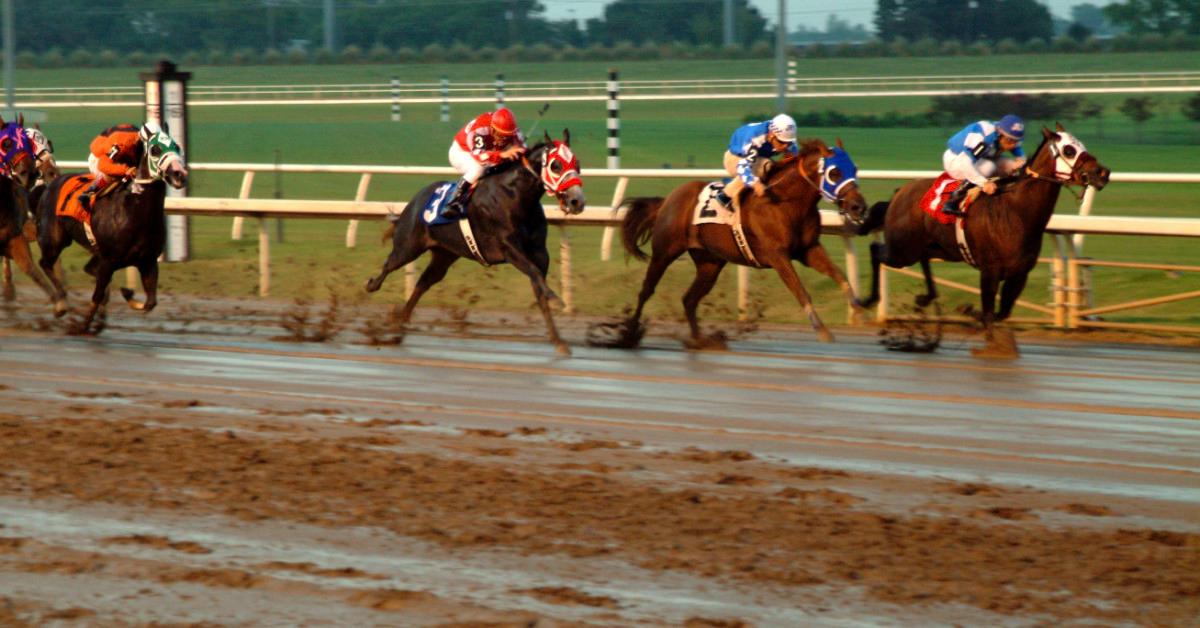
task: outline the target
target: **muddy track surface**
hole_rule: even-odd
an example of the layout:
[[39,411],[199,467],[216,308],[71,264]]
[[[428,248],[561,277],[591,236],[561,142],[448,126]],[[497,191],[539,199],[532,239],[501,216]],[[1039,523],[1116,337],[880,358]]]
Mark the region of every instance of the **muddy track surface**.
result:
[[[872,336],[848,331],[833,345],[816,344],[810,334],[781,328],[742,333],[722,352],[681,351],[671,326],[652,327],[643,350],[625,351],[579,347],[586,321],[563,321],[576,355],[561,359],[540,338],[539,320],[520,316],[428,314],[400,345],[381,346],[375,311],[298,314],[295,306],[229,302],[193,303],[145,318],[116,314],[100,338],[67,337],[33,309],[14,308],[0,340],[0,625],[301,625],[552,626],[1043,625],[1194,625],[1200,609],[1200,360],[1190,348],[1026,340],[1017,361],[984,362],[970,356],[968,339],[950,341],[936,354],[910,356],[884,352]],[[336,331],[330,342],[293,342],[304,328]]]

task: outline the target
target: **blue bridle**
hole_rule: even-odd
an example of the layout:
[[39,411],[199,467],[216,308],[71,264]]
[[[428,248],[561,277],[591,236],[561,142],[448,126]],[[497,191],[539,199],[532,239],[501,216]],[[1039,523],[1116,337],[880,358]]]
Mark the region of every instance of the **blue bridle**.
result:
[[[836,203],[844,187],[856,180],[858,168],[845,150],[839,147],[833,147],[831,156],[821,158],[818,163],[818,171],[820,179],[819,189],[823,197],[829,201]],[[830,175],[836,170],[840,171],[842,175],[841,181],[836,182],[832,181]]]

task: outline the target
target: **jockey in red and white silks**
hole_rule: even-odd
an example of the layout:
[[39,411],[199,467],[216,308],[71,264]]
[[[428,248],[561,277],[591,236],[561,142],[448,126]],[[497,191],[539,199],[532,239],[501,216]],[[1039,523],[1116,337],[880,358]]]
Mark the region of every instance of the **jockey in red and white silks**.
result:
[[450,163],[463,177],[454,197],[447,206],[444,216],[454,218],[462,216],[465,203],[471,189],[484,173],[486,168],[519,157],[526,149],[524,138],[511,111],[504,107],[492,112],[486,112],[478,116],[459,131],[450,147],[448,155]]

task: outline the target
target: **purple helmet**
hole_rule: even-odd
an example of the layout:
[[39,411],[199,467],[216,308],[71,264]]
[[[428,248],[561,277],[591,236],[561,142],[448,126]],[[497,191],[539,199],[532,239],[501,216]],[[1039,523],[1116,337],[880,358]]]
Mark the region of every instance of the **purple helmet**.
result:
[[996,129],[1002,134],[1018,141],[1023,139],[1025,128],[1025,122],[1018,116],[1010,114],[1000,119],[996,124]]

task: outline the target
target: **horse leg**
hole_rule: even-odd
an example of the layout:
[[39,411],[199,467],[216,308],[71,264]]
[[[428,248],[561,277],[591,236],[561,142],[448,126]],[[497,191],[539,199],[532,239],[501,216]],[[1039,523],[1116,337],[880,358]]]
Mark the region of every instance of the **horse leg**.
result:
[[771,255],[770,261],[765,260],[779,275],[785,284],[799,303],[809,319],[811,324],[822,342],[832,342],[834,338],[831,332],[827,329],[812,305],[811,299],[791,263],[791,259],[785,254]]
[[121,287],[121,294],[132,309],[148,313],[156,307],[157,301],[156,294],[159,268],[156,260],[152,259],[147,262],[141,263],[137,265],[146,299],[143,303],[134,299],[134,293],[130,288]]
[[922,308],[927,306],[938,298],[938,292],[932,274],[930,260],[928,256],[923,256],[920,260],[926,289],[926,293],[922,295],[918,295],[915,300],[917,305]]
[[[860,306],[852,288],[843,271],[832,261],[823,245],[819,243],[807,250],[803,262],[808,266],[834,280],[840,287],[852,311],[851,318],[851,323],[857,323],[859,319],[867,314],[864,308]],[[874,265],[874,254],[872,262]]]
[[415,237],[410,231],[409,237],[402,245],[394,243],[393,248],[383,265],[379,274],[367,280],[365,287],[366,292],[374,292],[378,290],[387,276],[392,272],[414,261],[430,248],[424,244],[424,238]]
[[[38,264],[44,274],[48,277],[54,288],[55,310],[55,317],[62,317],[67,311],[65,283],[65,278],[59,258],[63,250],[69,244],[69,240],[55,239],[53,233],[48,233],[43,237],[39,230],[39,246],[41,253]],[[47,228],[47,232],[55,230]],[[61,226],[56,229],[61,232]]]
[[93,322],[99,317],[101,322],[97,327],[96,333],[100,332],[104,326],[103,322],[106,318],[106,308],[110,283],[113,275],[113,270],[109,265],[98,258],[93,258],[93,262],[88,263],[96,280],[95,288],[92,297],[92,302],[78,333],[85,334],[89,332]]
[[1001,297],[1000,308],[996,318],[997,321],[1002,321],[1007,319],[1011,315],[1014,305],[1025,287],[1028,276],[1028,272],[1020,275],[1013,276],[1004,281],[1001,291]]
[[690,328],[691,336],[690,348],[699,349],[711,344],[701,337],[701,333],[696,314],[697,307],[701,301],[712,289],[726,263],[725,261],[702,251],[691,251],[691,256],[696,267],[696,275],[691,285],[682,298],[685,314]]
[[[32,258],[32,254],[27,241],[22,237],[16,237],[9,241],[7,247],[7,256],[17,263],[21,270],[35,281],[49,297],[54,306],[56,316],[61,316],[66,310],[65,296],[60,296],[58,291],[44,275],[35,268]],[[10,273],[5,279],[11,281]]]
[[445,249],[439,248],[432,249],[430,263],[422,273],[417,282],[411,295],[407,300],[397,320],[398,324],[402,326],[407,324],[416,305],[420,298],[429,288],[442,280],[449,268],[459,257]]
[[559,354],[568,357],[571,353],[569,348],[559,335],[550,310],[550,297],[553,293],[545,281],[545,276],[534,261],[530,259],[517,243],[506,239],[502,244],[506,260],[521,272],[527,275],[530,279],[534,293],[547,325],[549,338]]
[[3,260],[3,298],[6,302],[15,300],[16,296],[10,259],[6,257]]
[[664,250],[656,248],[652,253],[638,298],[638,303],[629,321],[635,325],[640,320],[645,304],[654,293],[657,286],[666,270],[686,249],[686,244],[682,240],[677,243],[672,243],[671,248]]

